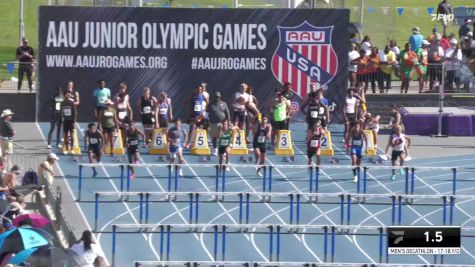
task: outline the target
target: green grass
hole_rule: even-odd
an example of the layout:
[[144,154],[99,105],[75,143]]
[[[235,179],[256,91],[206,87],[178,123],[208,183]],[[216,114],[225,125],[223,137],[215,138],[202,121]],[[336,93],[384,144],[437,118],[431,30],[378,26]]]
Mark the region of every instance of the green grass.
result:
[[[431,17],[427,13],[427,7],[431,6],[435,8],[439,1],[431,0],[365,0],[364,17],[364,34],[371,35],[374,46],[383,47],[389,39],[396,39],[401,46],[406,41],[411,33],[412,27],[419,26],[426,37],[437,23],[431,21]],[[15,59],[15,50],[18,45],[19,39],[19,6],[20,0],[0,0],[0,62],[10,61]],[[24,0],[25,4],[25,32],[27,37],[36,51],[37,37],[37,5],[47,4],[48,0]],[[170,0],[171,7],[191,7],[195,2],[200,7],[220,7],[224,5],[232,7],[233,0]],[[352,8],[359,6],[360,0],[345,0],[345,7],[349,8],[351,12],[351,21],[359,22],[360,15],[359,11]],[[474,6],[474,0],[450,0],[452,7],[461,6]],[[273,1],[261,0],[241,0],[242,5],[263,5]],[[454,25],[448,28],[448,32],[458,33],[458,26]],[[399,16],[395,7],[405,7],[403,15]],[[125,0],[113,0],[114,5],[124,5]],[[390,7],[387,15],[384,15],[381,8],[384,6]],[[161,6],[168,0],[157,0],[156,6]],[[418,17],[414,15],[413,8],[419,8],[419,12]],[[374,13],[368,13],[368,7],[374,7]],[[84,4],[88,4],[91,0],[82,0]],[[4,67],[0,66],[1,72]]]

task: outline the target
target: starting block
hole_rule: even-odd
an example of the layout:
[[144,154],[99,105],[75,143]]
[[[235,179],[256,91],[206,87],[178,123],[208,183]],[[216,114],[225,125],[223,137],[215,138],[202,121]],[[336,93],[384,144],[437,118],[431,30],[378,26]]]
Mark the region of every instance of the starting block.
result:
[[292,131],[286,130],[279,130],[278,135],[278,141],[274,151],[275,156],[276,155],[291,156],[294,156],[294,150],[292,145],[291,132]]
[[323,137],[321,141],[321,156],[334,156],[334,150],[332,144],[331,132],[327,130],[326,130]]
[[367,141],[365,145],[365,155],[368,156],[376,156],[377,154],[374,142],[373,134],[371,130],[365,130],[364,132]]
[[154,129],[152,137],[151,148],[150,146],[149,153],[151,155],[168,155],[167,131],[164,127],[159,129]]
[[[75,155],[79,155],[81,154],[81,150],[79,144],[77,132],[77,130],[75,130],[74,133],[74,143],[72,148],[71,149],[72,153]],[[62,153],[66,152],[66,148],[63,139],[63,144],[61,148],[61,153]],[[77,159],[74,160],[77,161]],[[70,136],[69,138],[71,138]]]
[[234,130],[232,134],[231,141],[232,139],[231,145],[231,149],[230,154],[233,155],[248,155],[249,152],[247,146],[246,141],[245,134],[244,130]]
[[191,154],[196,155],[198,155],[207,156],[211,154],[210,149],[208,145],[207,134],[206,130],[200,129],[195,129],[194,139],[191,150]]
[[[114,131],[113,140],[113,146],[112,153],[116,155],[121,155],[125,154],[125,150],[123,146],[122,136],[119,128],[117,131]],[[105,154],[109,154],[111,153],[109,144],[105,145]]]

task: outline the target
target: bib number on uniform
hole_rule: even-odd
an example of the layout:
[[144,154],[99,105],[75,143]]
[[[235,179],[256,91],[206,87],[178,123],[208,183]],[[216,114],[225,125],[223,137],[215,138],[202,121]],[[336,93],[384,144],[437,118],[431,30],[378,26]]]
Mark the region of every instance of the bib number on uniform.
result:
[[311,115],[312,118],[318,118],[319,113],[317,112],[319,111],[311,111],[310,115]]
[[223,146],[228,146],[229,144],[229,140],[225,139],[223,139],[220,141],[220,145]]
[[259,136],[258,137],[258,143],[264,143],[266,139],[266,136],[261,136],[263,135]]
[[360,140],[353,140],[353,145],[356,146],[361,146],[362,145],[362,141]]
[[56,111],[60,111],[61,105],[61,103],[56,103],[55,105],[55,109]]
[[160,108],[160,114],[162,115],[166,115],[168,110],[167,108]]
[[150,106],[147,106],[143,107],[143,113],[146,114],[150,114],[151,112],[151,107]]
[[65,108],[63,111],[64,116],[68,116],[68,117],[72,115],[72,111],[71,108]]
[[126,111],[122,111],[118,113],[119,119],[123,119],[127,116],[127,112]]
[[201,105],[194,105],[194,111],[196,112],[200,112],[201,110]]
[[320,142],[320,140],[311,140],[310,145],[313,149],[314,148],[318,147],[318,146]]
[[113,112],[109,111],[105,111],[104,114],[105,117],[113,117]]
[[138,145],[138,140],[131,140],[130,142],[129,140],[129,145],[134,145],[132,146]]
[[90,138],[89,141],[91,145],[95,145],[98,144],[98,139],[96,138]]

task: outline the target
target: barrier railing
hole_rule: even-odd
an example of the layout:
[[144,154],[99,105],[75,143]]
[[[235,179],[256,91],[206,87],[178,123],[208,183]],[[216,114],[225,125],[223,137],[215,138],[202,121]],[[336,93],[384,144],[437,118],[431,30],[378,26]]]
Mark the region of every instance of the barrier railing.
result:
[[[431,203],[426,205],[435,205],[442,208],[442,215],[441,222],[444,226],[448,223],[452,226],[454,217],[454,212],[456,199],[463,199],[474,200],[475,196],[471,195],[425,195],[372,194],[323,193],[275,193],[253,192],[95,192],[94,207],[94,231],[98,232],[99,208],[100,203],[128,202],[139,203],[139,213],[138,222],[148,224],[150,216],[150,203],[158,203],[177,202],[188,203],[188,223],[193,224],[199,224],[199,217],[200,205],[206,203],[231,203],[240,205],[238,211],[239,217],[237,221],[240,224],[244,223],[249,225],[251,204],[262,203],[277,203],[289,205],[289,218],[287,223],[290,225],[299,225],[301,222],[301,204],[308,204],[317,203],[319,198],[338,199],[337,201],[324,202],[324,204],[339,204],[340,225],[351,225],[352,205],[365,203],[367,198],[388,200],[388,202],[383,204],[391,205],[391,225],[401,225],[403,220],[403,206],[414,204],[415,199],[421,200],[425,199],[440,200],[440,204]],[[100,199],[110,196],[119,197],[119,199],[110,201]],[[202,199],[207,196],[212,199]],[[154,195],[160,199],[153,199]],[[419,203],[416,205],[425,205]],[[132,201],[129,197],[133,197]],[[274,200],[278,197],[278,201]]]
[[[385,254],[387,264],[389,261],[389,256],[385,244],[385,239],[388,235],[386,227],[380,226],[372,226],[350,225],[343,226],[327,225],[297,225],[267,224],[242,224],[238,225],[234,224],[112,224],[112,266],[114,266],[117,243],[117,234],[122,233],[158,233],[160,238],[159,243],[159,257],[169,262],[171,247],[171,239],[173,233],[188,233],[213,234],[213,260],[218,261],[218,254],[219,234],[221,234],[221,260],[226,261],[226,244],[227,240],[226,236],[230,234],[243,234],[248,233],[268,235],[268,259],[279,261],[282,252],[281,245],[281,236],[284,235],[294,234],[294,229],[299,229],[307,235],[323,235],[323,245],[324,263],[329,259],[334,263],[336,246],[336,235],[357,235],[362,233],[355,231],[365,231],[364,235],[372,235],[378,237],[379,263],[382,263]],[[474,232],[475,228],[466,227],[462,227],[460,232]],[[467,236],[462,233],[462,237]],[[274,255],[274,247],[275,249],[275,258]],[[472,237],[474,235],[466,235]]]
[[[81,201],[82,197],[83,171],[84,167],[115,167],[120,168],[120,192],[129,192],[131,188],[130,169],[126,167],[163,168],[167,168],[167,185],[166,190],[169,192],[177,192],[178,190],[180,176],[178,174],[178,168],[196,167],[201,168],[215,168],[215,192],[226,192],[226,186],[227,172],[225,168],[215,164],[178,164],[174,165],[166,164],[116,164],[112,163],[108,164],[100,164],[79,163],[78,194],[77,200]],[[383,166],[368,167],[357,168],[358,181],[355,183],[356,193],[367,193],[368,185],[367,187],[368,173],[370,169],[379,170],[403,170],[405,174],[404,185],[404,191],[406,195],[415,193],[416,170],[448,170],[451,172],[452,194],[455,195],[457,188],[457,167],[426,167],[422,166],[418,167],[405,166],[401,167]],[[309,193],[318,193],[321,171],[328,169],[344,169],[351,170],[355,166],[345,165],[322,165],[318,166],[300,165],[268,165],[264,167],[262,182],[262,192],[272,192],[273,170],[278,168],[293,169],[304,169],[309,170],[307,174],[309,186]],[[235,168],[255,168],[257,165],[241,164],[231,165]]]

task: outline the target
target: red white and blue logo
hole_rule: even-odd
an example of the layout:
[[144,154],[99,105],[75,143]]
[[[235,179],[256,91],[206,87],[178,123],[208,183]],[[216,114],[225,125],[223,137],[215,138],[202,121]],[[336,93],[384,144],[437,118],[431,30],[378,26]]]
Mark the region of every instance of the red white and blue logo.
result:
[[323,27],[317,27],[312,25],[305,20],[302,24],[295,27],[284,27],[278,26],[279,34],[279,44],[272,58],[272,71],[277,80],[281,83],[290,82],[294,91],[302,98],[306,96],[310,89],[310,83],[316,83],[318,88],[329,83],[335,77],[338,67],[338,59],[331,42],[332,38],[333,26]]

